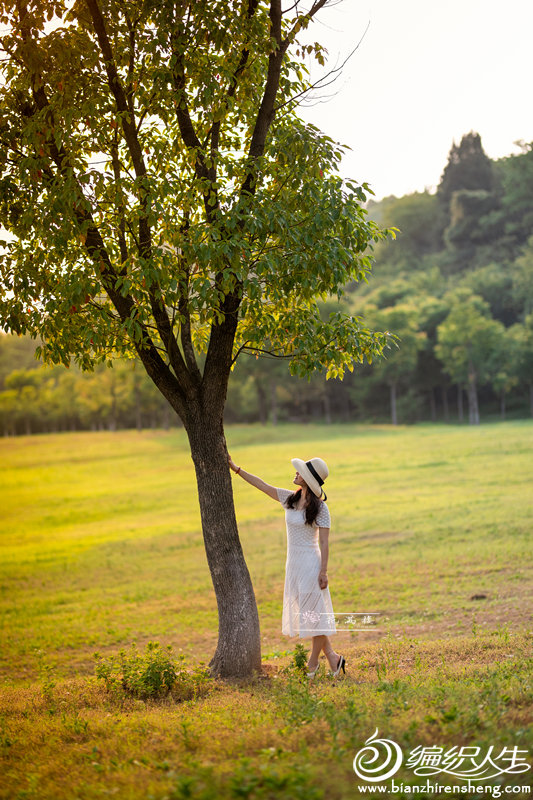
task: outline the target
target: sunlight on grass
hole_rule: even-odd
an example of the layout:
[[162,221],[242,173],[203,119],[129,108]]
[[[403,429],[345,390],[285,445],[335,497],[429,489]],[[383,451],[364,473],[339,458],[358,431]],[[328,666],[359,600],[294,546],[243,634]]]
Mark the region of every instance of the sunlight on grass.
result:
[[533,423],[514,422],[470,428],[457,426],[234,426],[227,430],[228,447],[235,461],[274,485],[290,487],[294,473],[290,458],[320,456],[329,463],[328,502],[332,515],[329,573],[335,611],[380,611],[379,632],[339,633],[333,644],[349,662],[347,680],[333,687],[323,672],[315,687],[304,689],[284,670],[290,663],[295,641],[282,636],[280,628],[286,546],[283,513],[279,505],[235,476],[233,483],[241,538],[256,593],[261,621],[265,677],[240,685],[214,683],[207,696],[184,702],[128,700],[120,708],[95,682],[93,653],[111,656],[134,642],[143,647],[150,639],[171,646],[189,669],[209,660],[217,639],[217,610],[201,533],[193,467],[184,431],[65,434],[2,440],[0,603],[4,633],[0,657],[3,682],[0,691],[0,769],[5,768],[7,797],[55,799],[101,796],[104,789],[127,798],[247,797],[275,798],[314,797],[343,798],[354,792],[353,752],[378,727],[405,747],[423,743],[507,742],[531,747],[531,520],[533,516]]

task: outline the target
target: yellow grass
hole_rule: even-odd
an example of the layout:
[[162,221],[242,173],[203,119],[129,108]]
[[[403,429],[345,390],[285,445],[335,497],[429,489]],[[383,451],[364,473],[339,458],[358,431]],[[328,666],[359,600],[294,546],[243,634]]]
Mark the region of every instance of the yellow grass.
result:
[[[329,575],[335,611],[381,611],[380,632],[338,633],[334,646],[348,658],[347,679],[333,687],[323,675],[310,690],[279,669],[290,665],[295,640],[287,640],[280,631],[286,538],[280,506],[237,478],[234,483],[241,538],[256,592],[261,621],[265,677],[238,684],[214,683],[207,697],[177,705],[170,701],[112,700],[94,678],[93,652],[112,653],[134,641],[170,643],[189,666],[209,659],[217,642],[216,606],[202,541],[192,465],[183,431],[69,434],[2,440],[0,607],[3,622],[0,701],[0,798],[95,798],[109,795],[121,798],[242,797],[353,797],[357,783],[351,764],[355,752],[376,729],[408,749],[420,744],[516,744],[531,749],[531,520],[533,516],[533,423],[517,422],[475,428],[436,426],[233,427],[227,431],[228,444],[236,461],[277,486],[291,486],[291,457],[323,456],[331,468],[327,488],[332,519]],[[528,777],[502,777],[517,784]]]

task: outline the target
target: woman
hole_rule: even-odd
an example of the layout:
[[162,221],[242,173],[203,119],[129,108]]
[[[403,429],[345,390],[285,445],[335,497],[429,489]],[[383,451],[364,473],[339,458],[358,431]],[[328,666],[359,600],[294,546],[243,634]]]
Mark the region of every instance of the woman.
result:
[[294,491],[273,487],[258,477],[238,467],[229,456],[229,467],[246,481],[282,504],[286,510],[287,544],[287,553],[282,625],[282,633],[291,637],[298,634],[300,638],[312,638],[312,648],[308,663],[308,677],[314,677],[318,671],[320,651],[324,651],[334,676],[345,670],[345,658],[334,651],[328,636],[336,632],[334,615],[328,586],[327,565],[329,550],[328,541],[330,526],[330,515],[325,501],[321,500],[322,485],[329,473],[326,463],[318,457],[305,462],[300,459],[292,459],[292,463],[297,471],[293,483],[299,488]]

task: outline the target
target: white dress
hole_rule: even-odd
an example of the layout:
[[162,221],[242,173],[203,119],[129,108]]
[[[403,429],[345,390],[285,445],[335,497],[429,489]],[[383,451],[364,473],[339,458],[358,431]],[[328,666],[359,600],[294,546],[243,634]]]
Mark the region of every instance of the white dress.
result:
[[307,638],[317,635],[330,635],[336,633],[335,620],[329,588],[320,589],[318,582],[321,560],[318,531],[319,527],[330,528],[330,516],[327,504],[323,501],[313,527],[305,523],[305,511],[287,508],[285,504],[292,491],[281,488],[276,488],[278,499],[285,508],[287,535],[287,553],[282,622],[282,633],[288,636],[297,636]]

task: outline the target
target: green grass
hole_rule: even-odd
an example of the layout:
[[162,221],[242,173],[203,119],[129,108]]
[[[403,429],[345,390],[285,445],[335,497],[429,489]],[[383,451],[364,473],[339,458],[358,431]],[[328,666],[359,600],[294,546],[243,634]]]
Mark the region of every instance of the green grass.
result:
[[0,650],[0,771],[6,774],[0,798],[90,798],[110,794],[126,798],[233,797],[321,797],[354,797],[353,755],[376,728],[407,748],[422,744],[533,745],[530,723],[532,618],[531,531],[533,515],[533,423],[525,421],[471,427],[451,426],[236,426],[226,432],[233,459],[276,486],[291,486],[293,457],[323,456],[330,468],[327,490],[332,519],[329,573],[335,611],[380,611],[380,632],[339,633],[334,644],[348,659],[348,679],[334,687],[322,678],[309,691],[276,670],[290,662],[295,641],[283,638],[280,628],[286,546],[283,515],[278,505],[236,477],[234,485],[241,540],[256,592],[262,629],[264,665],[270,677],[242,684],[216,684],[209,696],[182,703],[132,701],[118,706],[95,682],[93,652],[112,653],[134,641],[141,645],[150,640],[172,645],[190,666],[209,659],[217,643],[217,613],[200,527],[193,468],[184,431],[65,434],[2,440],[0,602],[3,635]]

